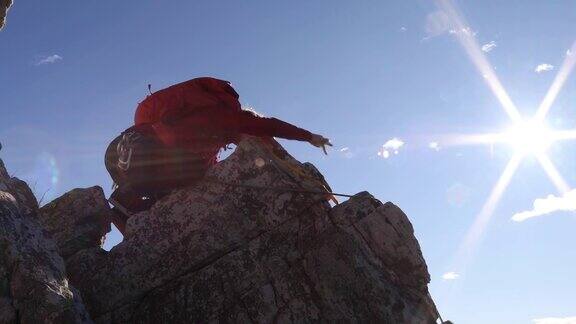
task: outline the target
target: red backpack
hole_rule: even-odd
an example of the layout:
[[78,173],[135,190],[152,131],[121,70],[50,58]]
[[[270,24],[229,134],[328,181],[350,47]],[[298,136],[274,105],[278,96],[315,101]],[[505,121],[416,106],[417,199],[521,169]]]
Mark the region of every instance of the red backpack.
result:
[[240,111],[241,107],[238,93],[231,87],[230,82],[208,77],[202,77],[183,82],[158,91],[148,96],[138,105],[135,116],[135,125],[168,121],[173,118],[181,118],[188,114],[193,114],[195,110],[202,108],[215,106],[224,107],[236,111]]
[[105,165],[115,184],[122,188],[127,188],[144,196],[150,196],[155,193],[191,183],[201,178],[211,162],[185,149],[163,142],[154,129],[154,125],[159,122],[170,124],[171,120],[183,118],[203,108],[217,106],[233,110],[241,110],[238,95],[227,81],[204,77],[190,80],[153,93],[138,105],[135,117],[135,126],[130,127],[112,141],[107,148],[105,156]]

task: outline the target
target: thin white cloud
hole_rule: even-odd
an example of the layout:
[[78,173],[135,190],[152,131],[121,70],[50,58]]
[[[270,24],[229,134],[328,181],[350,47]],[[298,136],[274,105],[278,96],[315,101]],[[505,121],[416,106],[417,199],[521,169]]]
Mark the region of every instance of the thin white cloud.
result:
[[538,73],[540,73],[550,71],[554,69],[554,66],[550,64],[546,63],[542,63],[544,64],[540,64],[535,68],[535,72]]
[[491,41],[491,42],[485,44],[481,47],[482,51],[487,52],[485,53],[492,51],[497,45],[495,41]]
[[383,144],[380,150],[378,151],[377,155],[385,159],[387,159],[393,154],[398,154],[400,149],[406,143],[400,139],[396,138],[392,138]]
[[576,317],[571,317],[557,318],[549,317],[551,318],[546,318],[534,319],[531,321],[535,324],[576,324]]
[[431,149],[435,151],[439,151],[440,150],[440,146],[438,142],[430,142],[428,146]]
[[572,56],[573,52],[572,53],[571,49],[568,49],[566,52],[566,56]]
[[470,36],[475,36],[477,33],[467,26],[455,26],[446,12],[442,10],[437,10],[428,14],[425,21],[424,30],[427,36],[422,39],[425,40],[448,33],[448,34]]
[[393,138],[389,140],[383,145],[383,148],[388,149],[395,151],[395,154],[405,143],[401,139],[395,138]]
[[460,275],[455,272],[451,271],[452,272],[448,272],[442,275],[442,279],[447,280],[456,280],[459,276]]
[[403,26],[400,28],[401,33],[402,32],[406,32],[407,30],[407,28]]
[[460,34],[462,35],[475,37],[477,34],[477,32],[472,30],[470,27],[463,27],[465,28],[457,29],[451,29],[447,32],[449,32],[449,34],[456,35]]
[[355,155],[350,149],[349,147],[344,147],[340,149],[339,150],[340,154],[342,154],[342,156],[348,159],[350,159],[354,157]]
[[36,64],[37,65],[51,64],[63,60],[63,57],[57,54],[55,54],[53,55],[47,56],[40,59]]
[[569,191],[559,197],[553,195],[549,195],[545,198],[540,198],[535,200],[533,204],[533,208],[530,210],[517,213],[513,215],[512,220],[517,222],[521,222],[527,220],[527,219],[550,214],[554,212],[563,211],[576,211],[576,189]]

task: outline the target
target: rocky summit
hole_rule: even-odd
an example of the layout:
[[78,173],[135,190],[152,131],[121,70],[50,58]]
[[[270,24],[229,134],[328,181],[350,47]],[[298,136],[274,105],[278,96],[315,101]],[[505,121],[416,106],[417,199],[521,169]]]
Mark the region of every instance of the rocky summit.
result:
[[211,169],[204,180],[193,186],[177,190],[159,201],[148,211],[130,216],[124,240],[108,252],[101,248],[105,235],[110,229],[110,209],[101,188],[74,189],[40,209],[26,183],[10,177],[0,163],[0,323],[103,323],[326,322],[437,323],[437,311],[428,291],[429,274],[411,224],[406,215],[392,203],[382,203],[367,192],[362,192],[335,206],[329,204],[325,193],[329,186],[313,165],[296,161],[276,142],[246,137],[229,157]]

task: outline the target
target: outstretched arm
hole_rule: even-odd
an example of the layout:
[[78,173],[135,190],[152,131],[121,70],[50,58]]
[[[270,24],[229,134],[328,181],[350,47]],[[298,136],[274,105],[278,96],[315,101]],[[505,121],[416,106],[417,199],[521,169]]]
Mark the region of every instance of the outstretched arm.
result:
[[256,136],[278,137],[293,140],[306,141],[310,141],[312,137],[312,133],[304,129],[295,126],[291,124],[275,118],[260,117],[250,111],[242,110],[236,114],[237,131],[240,133]]
[[314,146],[323,148],[326,154],[325,146],[330,144],[329,140],[319,135],[314,134],[306,130],[275,118],[260,117],[249,111],[242,110],[234,112],[230,111],[225,112],[219,116],[218,124],[225,129],[239,133],[263,137],[277,137],[294,140],[305,141],[309,142]]

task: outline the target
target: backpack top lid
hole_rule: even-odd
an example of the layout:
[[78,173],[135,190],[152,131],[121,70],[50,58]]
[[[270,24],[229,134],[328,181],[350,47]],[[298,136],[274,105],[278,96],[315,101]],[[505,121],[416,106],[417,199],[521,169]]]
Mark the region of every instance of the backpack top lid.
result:
[[238,93],[233,89],[228,81],[207,77],[203,77],[186,81],[155,92],[147,96],[137,107],[135,117],[135,125],[150,123],[155,123],[163,120],[168,116],[172,116],[189,113],[198,108],[203,108],[213,106],[225,107],[231,110],[240,111],[241,107]]

